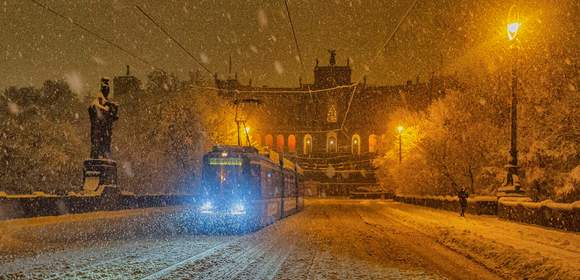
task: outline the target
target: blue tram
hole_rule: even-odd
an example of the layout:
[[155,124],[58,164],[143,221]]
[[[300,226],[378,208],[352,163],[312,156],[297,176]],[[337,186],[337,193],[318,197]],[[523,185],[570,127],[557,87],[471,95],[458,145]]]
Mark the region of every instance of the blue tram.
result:
[[272,151],[261,153],[254,147],[228,146],[216,146],[203,157],[202,178],[202,184],[197,196],[196,211],[201,220],[205,222],[240,225],[249,230],[260,228],[299,211],[304,208],[303,193],[303,171],[298,165]]

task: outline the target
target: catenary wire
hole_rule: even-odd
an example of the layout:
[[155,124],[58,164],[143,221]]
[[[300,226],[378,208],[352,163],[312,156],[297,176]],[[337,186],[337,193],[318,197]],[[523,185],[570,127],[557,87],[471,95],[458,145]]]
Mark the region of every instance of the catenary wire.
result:
[[290,25],[294,41],[298,56],[301,68],[301,72],[303,73],[304,71],[304,67],[303,60],[299,46],[294,26],[289,8],[288,1],[286,0],[284,0],[284,2]]
[[102,41],[103,41],[116,48],[120,50],[126,54],[136,59],[145,64],[149,65],[155,69],[160,69],[154,65],[150,62],[142,58],[121,46],[110,40],[100,35],[96,32],[89,29],[77,22],[70,17],[68,17],[61,13],[53,9],[47,5],[40,2],[36,0],[29,0],[38,6],[59,17],[67,21],[86,32]]
[[189,51],[178,41],[164,28],[151,16],[143,10],[140,6],[136,5],[134,6],[146,17],[156,26],[168,37],[175,43],[187,54],[200,66],[207,72],[210,74],[214,74],[204,65]]

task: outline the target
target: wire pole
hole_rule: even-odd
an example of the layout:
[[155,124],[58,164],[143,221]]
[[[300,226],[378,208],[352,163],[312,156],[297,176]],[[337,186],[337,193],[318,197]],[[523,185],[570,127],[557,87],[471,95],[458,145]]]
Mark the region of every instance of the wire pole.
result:
[[403,163],[402,162],[402,135],[403,134],[399,133],[399,164]]

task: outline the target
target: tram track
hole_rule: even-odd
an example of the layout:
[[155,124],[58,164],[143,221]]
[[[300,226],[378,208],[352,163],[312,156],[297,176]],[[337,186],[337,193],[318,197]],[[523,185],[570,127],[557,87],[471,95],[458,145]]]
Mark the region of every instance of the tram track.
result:
[[[47,277],[39,276],[43,279],[91,279],[97,277],[104,276],[111,277],[118,274],[119,279],[124,278],[120,275],[131,275],[137,279],[142,274],[151,275],[151,271],[146,268],[165,265],[166,262],[170,262],[177,258],[178,262],[183,262],[185,257],[190,260],[194,257],[186,257],[191,255],[191,252],[197,252],[203,250],[195,255],[195,257],[216,249],[216,247],[225,246],[236,240],[222,241],[213,245],[208,250],[204,240],[193,240],[180,242],[176,242],[169,244],[165,243],[161,246],[157,246],[141,251],[132,251],[124,253],[118,256],[95,263],[78,267],[72,271],[66,271],[62,273],[52,274]],[[163,269],[156,271],[154,274],[164,270]]]
[[211,256],[217,252],[221,250],[226,248],[239,240],[241,238],[236,238],[233,240],[219,243],[206,250],[203,251],[185,259],[183,259],[173,264],[155,272],[139,279],[146,280],[159,279],[169,275],[179,269],[189,264]]
[[[66,271],[66,272],[49,275],[46,279],[51,280],[61,279],[69,277],[74,277],[84,273],[84,272],[113,263],[117,261],[129,258],[136,253],[132,252],[130,253],[124,253],[118,256],[98,262],[85,265],[76,265],[74,271]],[[162,250],[171,246],[167,244],[162,245],[154,247],[144,252],[147,254],[151,252],[156,251]]]
[[[250,235],[238,238],[236,244],[227,248],[222,248],[223,252],[206,256],[206,259],[200,258],[190,261],[177,264],[168,273],[150,278],[142,278],[145,279],[273,279],[284,262],[289,255],[289,251],[281,253],[282,248],[288,249],[288,246],[281,246],[284,237],[265,234],[269,237],[264,240],[264,234],[260,233]],[[263,231],[275,231],[275,229],[267,228]]]

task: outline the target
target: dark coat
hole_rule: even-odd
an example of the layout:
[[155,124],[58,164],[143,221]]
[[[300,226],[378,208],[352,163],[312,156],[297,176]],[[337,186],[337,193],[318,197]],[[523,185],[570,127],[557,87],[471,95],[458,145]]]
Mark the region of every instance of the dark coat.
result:
[[469,196],[469,195],[466,190],[461,190],[458,192],[458,196],[459,202],[462,207],[466,207],[467,205],[467,199]]

